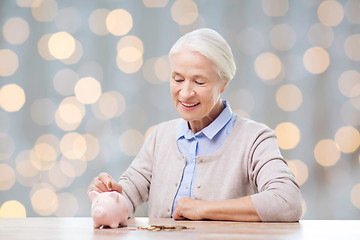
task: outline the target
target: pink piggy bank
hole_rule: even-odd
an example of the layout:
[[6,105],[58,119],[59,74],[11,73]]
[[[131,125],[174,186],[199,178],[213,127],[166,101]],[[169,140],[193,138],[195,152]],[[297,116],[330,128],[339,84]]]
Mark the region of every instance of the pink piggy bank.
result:
[[108,226],[112,228],[118,228],[120,224],[120,226],[127,226],[127,220],[129,213],[128,206],[126,200],[123,195],[117,192],[111,191],[113,192],[107,192],[99,193],[95,191],[89,192],[89,196],[92,202],[91,213],[93,220],[94,224],[94,228],[98,228],[101,226]]

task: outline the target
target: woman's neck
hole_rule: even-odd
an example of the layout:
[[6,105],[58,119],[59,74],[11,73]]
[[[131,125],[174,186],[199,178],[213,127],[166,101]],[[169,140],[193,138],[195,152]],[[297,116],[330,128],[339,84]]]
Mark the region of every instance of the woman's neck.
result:
[[218,117],[225,107],[224,106],[221,99],[219,99],[218,103],[215,105],[208,115],[203,118],[199,120],[190,121],[188,122],[189,126],[189,127],[194,134],[195,134],[203,129],[209,125]]

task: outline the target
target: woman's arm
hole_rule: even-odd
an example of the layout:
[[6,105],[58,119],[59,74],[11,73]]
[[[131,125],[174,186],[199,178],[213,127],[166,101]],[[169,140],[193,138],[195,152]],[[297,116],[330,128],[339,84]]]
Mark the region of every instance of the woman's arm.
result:
[[[280,222],[284,221],[288,222],[297,221],[301,218],[302,212],[300,189],[293,175],[283,159],[278,148],[276,138],[272,131],[268,130],[260,134],[253,145],[249,155],[249,167],[248,171],[250,182],[249,184],[254,184],[257,189],[257,193],[242,197],[227,200],[210,202],[188,199],[180,199],[180,205],[174,211],[173,216],[176,220],[185,218],[192,219],[205,219],[222,220],[245,221],[275,221]],[[201,198],[206,200],[205,196]]]
[[261,221],[255,209],[250,196],[246,196],[241,198],[227,200],[212,202],[208,202],[200,200],[195,200],[191,198],[184,198],[180,199],[175,210],[174,211],[173,218],[177,220],[189,219],[194,220],[200,220],[205,219],[218,220],[241,221],[253,222],[257,222]]

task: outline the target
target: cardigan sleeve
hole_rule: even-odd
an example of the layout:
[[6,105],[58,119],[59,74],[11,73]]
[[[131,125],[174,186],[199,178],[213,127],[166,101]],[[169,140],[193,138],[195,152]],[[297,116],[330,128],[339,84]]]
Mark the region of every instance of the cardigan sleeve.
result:
[[249,173],[250,177],[255,184],[259,192],[251,196],[255,208],[262,221],[298,221],[302,215],[302,209],[300,189],[295,178],[281,155],[274,132],[269,129],[264,130],[254,142],[250,155]]
[[153,157],[154,145],[155,137],[154,135],[155,129],[148,137],[145,141],[141,149],[134,159],[131,164],[128,168],[122,175],[119,180],[119,184],[123,187],[123,193],[124,197],[128,200],[129,210],[131,215],[134,213],[136,208],[144,202],[148,201],[149,195],[149,191],[152,177]]

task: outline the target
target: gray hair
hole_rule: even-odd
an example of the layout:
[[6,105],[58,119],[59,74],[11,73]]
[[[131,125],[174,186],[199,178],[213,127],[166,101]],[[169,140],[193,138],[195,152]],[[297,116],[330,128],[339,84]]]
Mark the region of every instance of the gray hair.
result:
[[217,32],[211,29],[207,28],[201,28],[188,33],[179,38],[171,48],[169,54],[169,58],[173,54],[181,51],[184,46],[189,50],[198,52],[202,55],[206,57],[215,64],[217,68],[217,72],[220,78],[227,83],[234,77],[236,71],[236,67],[232,52],[230,47],[223,37]]

